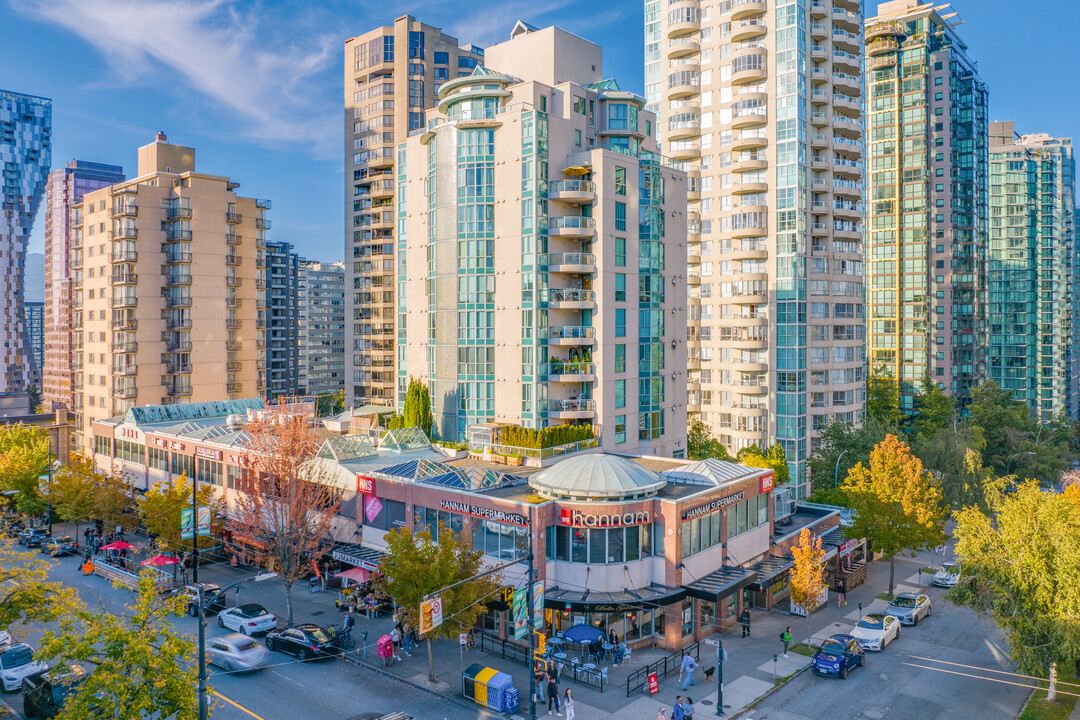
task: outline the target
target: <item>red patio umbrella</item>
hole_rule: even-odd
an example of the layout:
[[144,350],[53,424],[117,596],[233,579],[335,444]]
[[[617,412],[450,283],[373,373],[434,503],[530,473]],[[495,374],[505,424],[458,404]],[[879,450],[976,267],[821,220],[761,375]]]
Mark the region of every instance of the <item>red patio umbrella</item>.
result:
[[180,562],[178,558],[162,555],[157,555],[142,562],[141,565],[146,566],[164,566],[176,564]]
[[99,549],[106,550],[122,550],[131,549],[134,547],[133,545],[123,541],[116,541],[114,542],[103,546]]

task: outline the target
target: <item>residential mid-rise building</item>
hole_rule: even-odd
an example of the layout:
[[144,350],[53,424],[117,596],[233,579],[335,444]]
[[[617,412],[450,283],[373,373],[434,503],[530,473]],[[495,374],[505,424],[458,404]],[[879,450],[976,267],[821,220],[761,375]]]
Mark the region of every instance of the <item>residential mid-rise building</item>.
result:
[[538,30],[519,22],[510,40],[487,49],[486,67],[442,85],[438,108],[428,112],[425,132],[412,134],[399,147],[396,167],[399,382],[415,377],[428,384],[437,436],[463,441],[471,425],[495,421],[538,429],[570,422],[598,426],[603,449],[668,456],[685,454],[686,408],[685,174],[655,152],[652,113],[643,110],[644,100],[603,79],[600,47],[555,27]]
[[263,395],[265,388],[265,253],[269,202],[236,195],[239,184],[225,176],[196,172],[194,148],[170,144],[161,132],[154,142],[139,149],[136,178],[84,194],[82,203],[72,209],[73,237],[72,274],[76,364],[75,387],[79,445],[93,443],[92,422],[122,414],[132,407],[230,399]]
[[27,330],[28,347],[34,362],[29,384],[41,390],[41,374],[39,369],[43,367],[44,355],[44,301],[24,300],[24,320]]
[[987,373],[986,269],[988,169],[988,91],[955,28],[959,21],[947,7],[907,0],[880,3],[877,16],[866,20],[866,73],[869,145],[867,232],[867,305],[869,366],[873,372],[885,371],[898,381],[901,411],[912,412],[921,381],[926,375],[963,403],[965,396]]
[[52,100],[0,89],[0,168],[4,172],[0,189],[0,342],[0,393],[22,393],[38,373],[30,348],[24,308],[24,273],[28,241],[37,212],[44,195],[51,159]]
[[[345,261],[347,265],[347,404],[394,405],[397,401],[395,362],[395,219],[393,214],[395,147],[413,131],[423,127],[425,110],[434,106],[441,86],[450,79],[469,74],[484,57],[479,47],[459,47],[457,39],[406,14],[392,24],[346,40],[344,69],[346,200]],[[402,398],[406,389],[398,387]]]
[[82,247],[83,228],[72,228],[72,207],[81,204],[84,193],[124,181],[125,177],[121,166],[75,160],[49,173],[45,203],[44,365],[42,371],[42,399],[45,410],[51,412],[61,408],[75,410],[74,374],[76,361],[81,361],[81,354],[73,353],[72,344],[74,327],[71,303],[72,293],[71,255],[74,247]]
[[1071,138],[1055,138],[1043,133],[1017,135],[1013,121],[989,123],[989,160],[988,313],[989,330],[988,377],[1025,402],[1043,422],[1061,416],[1077,421],[1077,333],[1074,323],[1076,252],[1075,221],[1075,166]]
[[267,390],[266,395],[271,402],[282,396],[293,396],[299,392],[299,283],[300,259],[289,242],[271,242],[266,245],[267,316],[266,335]]
[[806,462],[818,434],[831,420],[859,423],[864,412],[863,161],[862,17],[860,0],[828,0],[806,3],[795,0],[647,0],[645,7],[646,95],[656,115],[661,152],[681,162],[688,173],[689,359],[688,409],[690,422],[703,421],[732,453],[747,446],[779,444],[784,448],[795,488],[806,493]]
[[345,264],[341,263],[303,262],[300,267],[299,293],[299,390],[302,394],[317,395],[337,392],[345,388]]

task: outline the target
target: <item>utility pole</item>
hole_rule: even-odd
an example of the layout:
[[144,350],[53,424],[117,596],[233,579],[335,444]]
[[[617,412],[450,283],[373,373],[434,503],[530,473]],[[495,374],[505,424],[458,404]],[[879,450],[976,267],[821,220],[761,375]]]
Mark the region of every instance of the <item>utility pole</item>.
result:
[[532,688],[535,683],[535,618],[533,582],[534,568],[533,541],[533,530],[532,513],[530,508],[529,528],[527,528],[528,538],[527,569],[526,585],[527,593],[527,618],[529,645],[529,672],[528,677],[530,685],[528,694],[530,699],[529,720],[536,720],[536,698]]
[[51,436],[48,440],[48,467],[49,489],[48,518],[48,530],[51,537],[53,526],[53,521],[52,496],[51,494],[53,481],[53,470],[52,447],[52,439]]
[[[197,547],[198,539],[198,523],[197,490],[197,479],[194,473],[191,478],[192,484],[192,547],[193,573],[192,580],[193,584],[198,585],[199,552]],[[200,590],[200,604],[201,602],[201,588]],[[200,633],[202,632],[200,623]]]
[[717,701],[717,716],[722,718],[724,714],[723,691],[723,664],[726,654],[725,650],[723,649],[722,638],[718,638],[717,653],[717,692],[718,696]]
[[198,616],[198,634],[199,656],[198,688],[199,704],[199,719],[204,720],[208,718],[206,675],[205,628],[204,586],[199,583],[197,599],[199,609]]

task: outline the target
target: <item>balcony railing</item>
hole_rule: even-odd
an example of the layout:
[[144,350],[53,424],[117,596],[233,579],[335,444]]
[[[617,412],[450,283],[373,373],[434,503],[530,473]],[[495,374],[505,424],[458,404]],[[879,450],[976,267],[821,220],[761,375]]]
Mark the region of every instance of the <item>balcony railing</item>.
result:
[[548,302],[588,302],[595,301],[595,294],[592,290],[574,289],[549,289],[548,294]]
[[590,253],[554,253],[547,256],[547,263],[549,267],[553,266],[568,265],[595,265],[595,255]]
[[555,339],[595,338],[595,329],[590,326],[551,326],[549,329],[549,338]]
[[596,193],[596,185],[594,182],[582,180],[556,180],[549,183],[548,189],[549,193],[568,192],[583,192]]
[[192,348],[192,344],[190,340],[169,340],[167,344],[167,352],[189,352]]
[[166,326],[168,330],[190,330],[191,326],[191,320],[184,318],[170,318],[167,322]]
[[190,285],[192,281],[190,274],[183,274],[175,273],[169,275],[166,280],[168,285]]
[[591,399],[551,399],[549,402],[549,411],[560,412],[582,412],[595,411],[595,401]]
[[568,216],[562,217],[553,217],[549,218],[549,229],[595,229],[595,219],[590,217]]
[[240,213],[232,212],[226,212],[226,222],[230,224],[236,224],[242,222],[242,216]]
[[110,345],[112,353],[136,353],[138,349],[138,343],[131,340],[121,341],[114,342]]
[[271,222],[269,219],[261,218],[256,218],[255,223],[257,229],[266,230],[271,229]]
[[590,362],[567,362],[553,361],[542,366],[542,371],[549,375],[588,375],[595,374],[595,365]]
[[229,232],[231,233],[226,233],[225,238],[227,244],[232,245],[238,245],[242,243],[242,236],[233,232]]

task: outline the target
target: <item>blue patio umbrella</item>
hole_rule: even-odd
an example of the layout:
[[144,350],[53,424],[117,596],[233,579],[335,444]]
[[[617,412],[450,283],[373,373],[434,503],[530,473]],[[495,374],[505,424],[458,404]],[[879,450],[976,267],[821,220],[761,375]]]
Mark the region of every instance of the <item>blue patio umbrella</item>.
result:
[[602,631],[588,624],[578,624],[566,630],[563,634],[563,639],[568,642],[581,645],[586,645],[594,643],[601,640],[605,637]]

